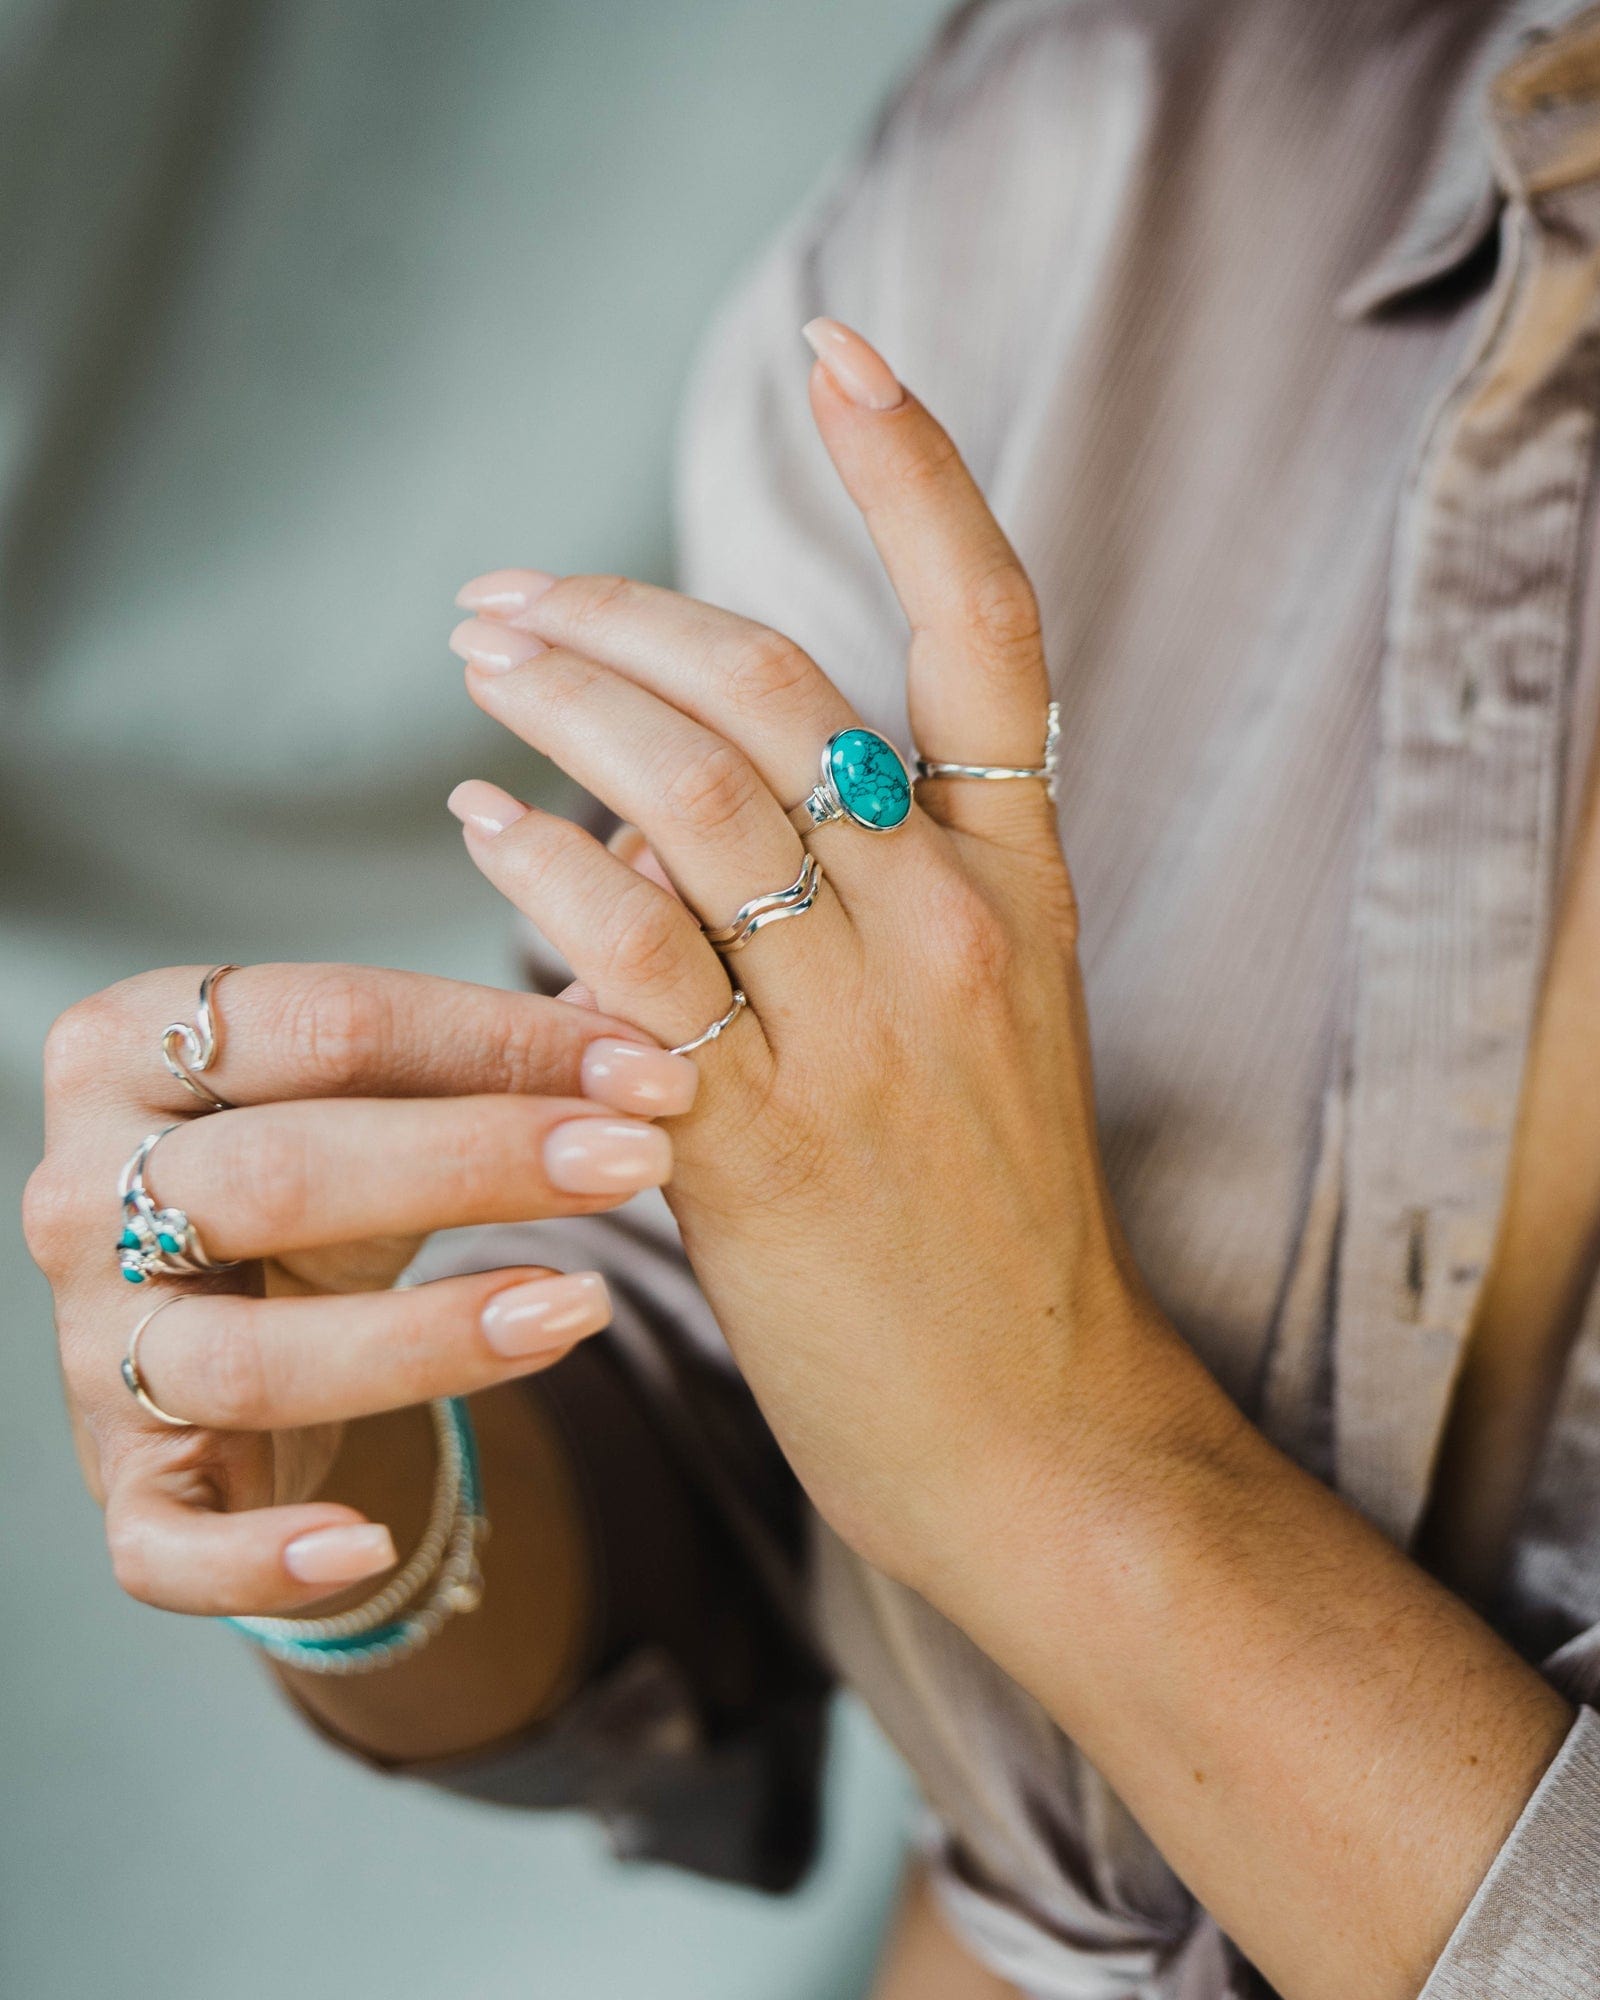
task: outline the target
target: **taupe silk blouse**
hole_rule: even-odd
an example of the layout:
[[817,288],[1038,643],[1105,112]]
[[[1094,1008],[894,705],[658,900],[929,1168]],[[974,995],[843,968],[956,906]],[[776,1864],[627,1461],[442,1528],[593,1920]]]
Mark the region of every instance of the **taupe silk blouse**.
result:
[[[1105,1159],[1132,1246],[1159,1299],[1232,1396],[1281,1444],[1403,1543],[1418,1524],[1454,1374],[1493,1240],[1554,899],[1600,701],[1593,516],[1600,395],[1600,9],[1385,0],[994,0],[959,12],[873,137],[744,285],[711,334],[683,431],[682,583],[798,637],[875,723],[904,741],[901,619],[809,423],[799,325],[821,311],[860,325],[952,430],[1039,586],[1063,721],[1062,833],[1079,889]],[[433,1775],[492,1797],[599,1809],[622,1845],[777,1887],[803,1863],[825,1662],[864,1696],[912,1767],[928,1806],[928,1846],[950,1914],[979,1955],[1037,2000],[1217,2000],[1262,1989],[1096,1774],[1037,1707],[928,1607],[805,1521],[673,1243],[663,1207],[642,1201],[611,1222],[440,1238],[425,1267],[543,1257],[608,1261],[623,1308],[602,1357],[551,1379],[603,1551],[617,1548],[629,1480],[684,1494],[691,1527],[660,1553],[699,1593],[690,1637],[628,1597],[620,1555],[610,1561],[610,1635],[571,1711],[525,1741]],[[1429,1981],[1426,2000],[1600,1992],[1600,1718],[1587,1706]],[[1600,1302],[1585,1315],[1496,1623],[1578,1703],[1600,1701]]]

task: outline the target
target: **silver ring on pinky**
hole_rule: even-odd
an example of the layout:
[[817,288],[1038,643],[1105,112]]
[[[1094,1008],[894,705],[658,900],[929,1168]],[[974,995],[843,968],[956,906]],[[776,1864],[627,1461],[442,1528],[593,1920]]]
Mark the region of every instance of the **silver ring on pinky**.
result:
[[1041,764],[1031,767],[1017,767],[936,761],[918,755],[915,760],[915,777],[918,782],[935,778],[973,779],[991,781],[1027,779],[1041,780],[1045,783],[1047,795],[1053,802],[1056,798],[1059,763],[1060,703],[1052,700],[1047,709],[1046,734]]
[[195,1428],[191,1421],[177,1416],[165,1410],[150,1395],[141,1372],[139,1360],[139,1343],[152,1320],[168,1307],[183,1301],[183,1293],[164,1300],[143,1315],[133,1329],[120,1368],[121,1377],[129,1392],[145,1412],[163,1425],[175,1429]]
[[707,940],[720,954],[727,955],[743,949],[760,930],[770,924],[805,913],[815,902],[821,884],[822,870],[815,857],[808,852],[796,880],[785,889],[753,898],[742,906],[730,923],[704,931]]
[[221,1050],[221,1028],[211,999],[216,985],[227,973],[239,969],[235,964],[223,964],[208,971],[202,980],[199,990],[195,1025],[175,1021],[163,1031],[161,1046],[164,1064],[173,1077],[209,1110],[233,1108],[200,1080],[200,1074],[212,1067]]
[[733,1000],[725,1014],[697,1037],[670,1049],[668,1053],[681,1056],[690,1054],[717,1040],[749,1004],[744,990],[736,987],[733,994]]
[[178,1126],[170,1125],[144,1138],[122,1171],[117,1193],[122,1207],[122,1229],[117,1246],[120,1273],[129,1284],[140,1285],[157,1276],[189,1276],[233,1267],[231,1262],[214,1259],[205,1249],[196,1228],[181,1208],[158,1207],[145,1182],[145,1170],[155,1146]]

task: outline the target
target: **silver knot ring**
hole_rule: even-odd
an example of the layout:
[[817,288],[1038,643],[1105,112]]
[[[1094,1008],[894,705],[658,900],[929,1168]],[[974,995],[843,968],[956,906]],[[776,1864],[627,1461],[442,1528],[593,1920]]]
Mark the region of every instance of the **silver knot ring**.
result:
[[735,987],[731,1004],[724,1015],[697,1037],[670,1049],[667,1053],[680,1056],[688,1055],[713,1042],[735,1021],[748,1004],[747,996],[743,990]]
[[145,1170],[155,1146],[178,1126],[172,1124],[144,1138],[124,1168],[117,1189],[122,1208],[122,1230],[116,1247],[122,1277],[131,1284],[140,1285],[157,1276],[190,1276],[234,1267],[232,1262],[214,1259],[205,1249],[198,1232],[183,1209],[158,1206],[145,1183]]
[[743,949],[760,930],[770,924],[805,913],[815,903],[823,873],[815,857],[807,853],[797,878],[785,889],[756,897],[744,904],[728,924],[705,930],[706,940],[721,954],[728,955]]
[[181,1021],[170,1024],[163,1032],[161,1044],[163,1061],[170,1074],[209,1110],[233,1108],[200,1080],[200,1074],[211,1068],[221,1051],[221,1029],[211,998],[218,981],[238,966],[228,963],[208,970],[200,985],[195,1025]]
[[1047,795],[1053,802],[1056,798],[1059,763],[1060,703],[1052,700],[1047,709],[1046,734],[1041,763],[1031,767],[1020,767],[961,763],[931,760],[919,754],[915,760],[915,777],[918,782],[935,778],[973,779],[991,781],[1026,779],[1041,780],[1045,783]]

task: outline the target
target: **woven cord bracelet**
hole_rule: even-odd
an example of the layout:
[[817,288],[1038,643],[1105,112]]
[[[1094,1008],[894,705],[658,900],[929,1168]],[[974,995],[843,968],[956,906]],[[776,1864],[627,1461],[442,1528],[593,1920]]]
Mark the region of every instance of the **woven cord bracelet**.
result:
[[416,1550],[398,1574],[373,1597],[347,1611],[322,1618],[230,1617],[222,1620],[281,1663],[312,1673],[355,1674],[390,1665],[423,1647],[451,1617],[475,1609],[483,1595],[477,1548],[487,1533],[475,1434],[464,1398],[440,1399],[430,1405],[439,1452],[430,1519]]

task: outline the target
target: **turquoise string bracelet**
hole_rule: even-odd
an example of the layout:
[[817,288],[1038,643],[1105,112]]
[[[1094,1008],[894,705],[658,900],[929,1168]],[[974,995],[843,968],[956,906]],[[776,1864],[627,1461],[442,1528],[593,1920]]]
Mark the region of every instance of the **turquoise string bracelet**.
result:
[[478,1548],[488,1532],[474,1428],[464,1398],[448,1398],[430,1403],[438,1454],[433,1504],[422,1538],[404,1567],[373,1597],[347,1611],[321,1618],[231,1616],[222,1620],[278,1662],[305,1672],[329,1674],[361,1673],[388,1666],[424,1647],[450,1618],[476,1609],[483,1592]]

